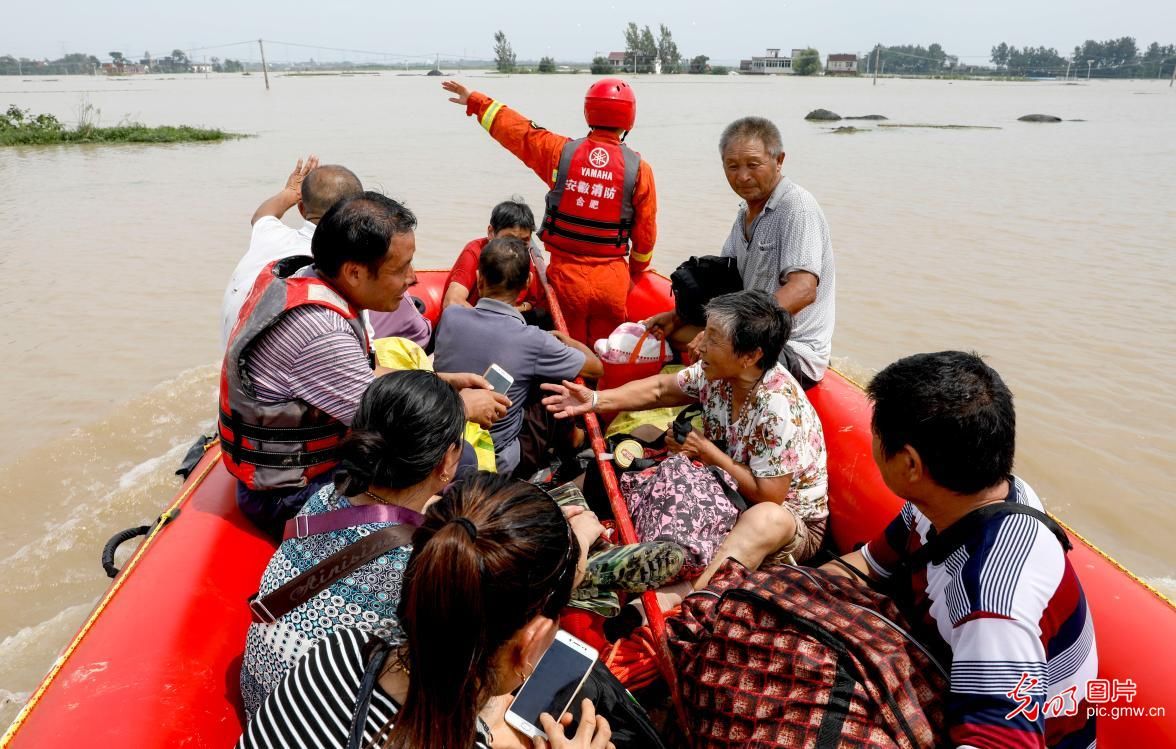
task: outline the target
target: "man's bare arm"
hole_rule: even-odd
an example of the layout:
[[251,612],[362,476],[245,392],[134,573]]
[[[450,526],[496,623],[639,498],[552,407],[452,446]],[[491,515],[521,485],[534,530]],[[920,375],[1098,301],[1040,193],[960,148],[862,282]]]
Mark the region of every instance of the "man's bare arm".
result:
[[819,280],[817,276],[807,271],[794,271],[788,274],[780,288],[775,293],[775,297],[778,304],[792,315],[794,315],[815,301]]
[[[866,561],[862,551],[858,549],[840,557],[841,561],[857,570],[868,579],[876,581],[880,579],[872,570]],[[830,561],[820,567],[820,569],[849,579],[860,580],[854,574],[836,561]]]
[[446,288],[442,302],[442,310],[454,304],[465,307],[472,307],[468,300],[470,291],[463,285],[453,280]]

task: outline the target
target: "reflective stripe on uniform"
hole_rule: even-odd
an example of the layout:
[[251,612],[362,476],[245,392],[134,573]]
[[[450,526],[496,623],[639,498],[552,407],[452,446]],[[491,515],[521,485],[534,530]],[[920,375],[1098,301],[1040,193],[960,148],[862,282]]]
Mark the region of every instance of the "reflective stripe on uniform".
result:
[[494,120],[497,114],[504,105],[500,102],[494,100],[489,107],[488,107],[480,120],[480,124],[489,134]]
[[651,260],[653,253],[652,249],[649,253],[638,253],[634,251],[630,251],[630,260],[641,263],[648,262]]

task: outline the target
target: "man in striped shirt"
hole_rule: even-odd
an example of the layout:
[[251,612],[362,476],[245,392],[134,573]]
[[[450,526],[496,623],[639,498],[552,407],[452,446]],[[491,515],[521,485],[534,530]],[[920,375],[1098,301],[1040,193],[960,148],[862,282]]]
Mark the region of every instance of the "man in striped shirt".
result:
[[[404,293],[417,281],[413,266],[416,218],[408,208],[380,194],[367,192],[341,201],[327,211],[312,237],[313,268],[298,272],[315,274],[327,289],[317,293],[335,298],[336,306],[306,302],[283,313],[241,348],[240,361],[230,361],[235,339],[230,341],[230,356],[226,356],[225,367],[240,367],[250,392],[247,401],[265,408],[292,403],[304,404],[346,426],[351,423],[361,397],[373,378],[388,371],[378,367],[373,371],[366,337],[337,308],[391,312],[408,303]],[[280,532],[281,524],[294,515],[309,496],[331,478],[330,472],[301,482],[301,486],[239,484],[238,502],[243,512],[263,528]],[[468,418],[487,427],[505,414],[510,403],[506,397],[493,392],[484,378],[476,374],[455,373],[440,376],[461,391]],[[234,336],[249,328],[247,321],[258,303],[252,297],[246,302]]]
[[[1098,675],[1093,625],[1082,587],[1034,491],[1012,473],[1016,419],[1011,394],[997,373],[975,355],[952,351],[906,357],[876,375],[867,391],[874,403],[873,454],[886,485],[908,503],[878,538],[842,559],[874,580],[890,581],[925,644],[951,663],[951,691],[946,702],[951,746],[980,749],[1048,747],[1083,748],[1095,746],[1095,720],[1087,717],[1087,683]],[[940,552],[919,563],[916,551],[929,544]],[[825,569],[846,574],[835,562]],[[1018,505],[1016,513],[996,504]]]

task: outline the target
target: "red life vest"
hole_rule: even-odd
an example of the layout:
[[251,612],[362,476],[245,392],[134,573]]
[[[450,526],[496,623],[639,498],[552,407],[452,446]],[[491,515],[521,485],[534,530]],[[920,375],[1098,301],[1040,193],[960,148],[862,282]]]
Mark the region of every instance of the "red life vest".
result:
[[366,349],[368,345],[364,323],[359,311],[354,308],[316,274],[309,258],[298,256],[273,262],[262,270],[243,306],[230,337],[222,367],[219,404],[219,433],[222,444],[222,459],[229,472],[253,490],[294,489],[307,485],[308,481],[333,469],[336,464],[335,451],[347,427],[332,416],[298,399],[276,403],[259,401],[244,367],[244,359],[252,344],[284,315],[294,309],[308,305],[325,307],[347,319]]
[[563,148],[552,188],[546,196],[546,210],[539,236],[551,249],[571,254],[601,257],[622,257],[628,254],[634,214],[633,195],[641,157],[622,143],[607,143],[584,138],[570,141]]

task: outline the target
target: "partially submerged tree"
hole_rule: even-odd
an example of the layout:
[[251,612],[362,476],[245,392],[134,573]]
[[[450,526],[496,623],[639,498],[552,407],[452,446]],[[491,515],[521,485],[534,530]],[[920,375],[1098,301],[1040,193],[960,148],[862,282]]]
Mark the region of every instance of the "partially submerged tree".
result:
[[663,73],[679,73],[681,69],[681,56],[669,30],[667,26],[660,24],[659,29],[659,36],[657,40],[657,56],[661,63]]
[[495,55],[496,65],[498,72],[507,73],[513,72],[516,62],[516,56],[503,31],[500,30],[495,33]]
[[821,68],[820,54],[817,49],[810,47],[799,52],[793,60],[792,66],[795,75],[807,76],[819,74]]

